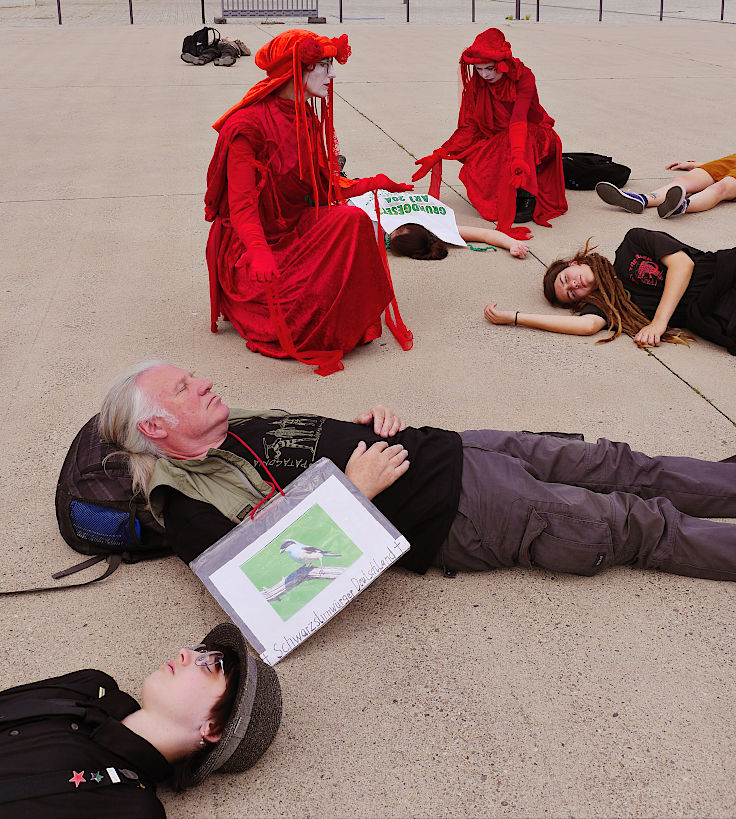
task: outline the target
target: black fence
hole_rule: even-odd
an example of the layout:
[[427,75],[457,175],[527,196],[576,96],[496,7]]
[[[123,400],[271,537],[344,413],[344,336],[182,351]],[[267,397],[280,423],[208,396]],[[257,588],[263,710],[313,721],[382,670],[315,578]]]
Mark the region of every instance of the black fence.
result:
[[[222,0],[222,18],[255,18],[272,19],[282,17],[307,17],[311,23],[325,22],[325,18],[318,17],[318,0]],[[713,0],[713,13],[720,9],[720,22],[734,24],[725,19],[725,0]],[[609,14],[633,14],[639,16],[656,17],[655,13],[643,11],[641,5],[636,12],[624,12],[611,8],[609,3]],[[466,7],[469,22],[476,23],[476,0],[468,0]],[[516,20],[522,19],[522,0],[515,0],[514,13],[508,15],[507,19]],[[666,16],[677,20],[677,15],[667,13],[665,0],[659,0],[659,21],[663,21]],[[538,22],[543,21],[544,3],[536,0],[534,19]],[[605,0],[598,0],[598,21],[603,22],[606,11]],[[411,0],[402,0],[405,10],[405,22],[411,23]],[[339,22],[343,23],[343,4],[351,5],[350,0],[339,0],[338,5]],[[130,24],[134,25],[134,0],[127,0]],[[62,25],[62,0],[56,0],[58,24]],[[201,0],[201,21],[205,24],[205,0]],[[563,7],[557,2],[552,4],[557,11]],[[524,14],[523,19],[531,19],[532,14]],[[527,8],[531,5],[528,1],[524,4]],[[593,11],[589,8],[578,10]],[[708,22],[718,22],[712,18]]]
[[[510,19],[521,20],[521,0],[515,0],[515,15]],[[470,10],[471,22],[476,23],[476,0],[471,0],[470,5]],[[410,23],[410,6],[411,0],[402,0],[406,8],[406,22]],[[599,0],[599,8],[598,21],[603,22],[604,6],[604,0]],[[664,0],[660,0],[659,16],[659,20],[663,21],[665,10],[665,4]],[[725,0],[720,0],[720,21],[724,23],[725,7]],[[343,0],[339,0],[339,22],[343,23]],[[536,0],[536,22],[540,22],[540,0]]]

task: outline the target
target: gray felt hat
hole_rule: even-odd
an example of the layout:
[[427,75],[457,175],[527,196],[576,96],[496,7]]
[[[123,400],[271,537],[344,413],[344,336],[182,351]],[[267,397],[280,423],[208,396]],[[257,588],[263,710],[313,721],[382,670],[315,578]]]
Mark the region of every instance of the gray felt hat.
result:
[[230,623],[224,623],[215,627],[202,641],[210,649],[231,649],[238,656],[239,672],[238,687],[232,710],[227,720],[220,740],[192,757],[188,768],[181,776],[180,783],[183,788],[200,784],[209,774],[216,770],[225,773],[241,772],[253,766],[267,749],[275,737],[280,723],[282,711],[281,689],[274,669],[249,652],[247,642],[238,628]]

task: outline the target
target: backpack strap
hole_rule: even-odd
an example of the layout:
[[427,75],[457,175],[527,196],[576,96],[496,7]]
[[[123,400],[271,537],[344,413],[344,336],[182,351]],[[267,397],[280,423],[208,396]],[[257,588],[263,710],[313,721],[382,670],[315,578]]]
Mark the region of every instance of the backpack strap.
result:
[[142,788],[146,787],[136,772],[129,769],[122,769],[111,767],[102,767],[96,772],[77,771],[71,768],[20,777],[8,782],[0,783],[0,805],[26,799],[36,799],[63,793],[71,795],[78,790],[97,790],[102,787],[113,785],[131,785]]
[[60,590],[79,587],[88,585],[104,579],[113,573],[118,567],[123,559],[120,554],[111,554],[107,555],[98,555],[66,569],[53,574],[52,577],[56,579],[67,576],[82,570],[106,559],[108,565],[106,571],[99,576],[87,581],[60,586],[35,587],[31,588],[15,590],[4,590],[0,591],[0,596],[7,595],[16,595]]

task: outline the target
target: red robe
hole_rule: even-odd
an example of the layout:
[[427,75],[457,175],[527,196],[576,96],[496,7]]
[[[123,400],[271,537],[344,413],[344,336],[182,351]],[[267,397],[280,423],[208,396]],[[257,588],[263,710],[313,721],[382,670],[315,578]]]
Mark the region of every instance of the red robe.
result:
[[[206,250],[210,279],[213,325],[222,314],[247,341],[248,348],[269,356],[286,358],[289,354],[281,345],[268,301],[268,284],[251,280],[246,272],[245,254],[249,240],[262,244],[265,238],[281,273],[276,282],[280,309],[297,351],[348,351],[381,335],[381,314],[394,296],[380,256],[371,220],[361,209],[342,205],[327,207],[328,188],[326,174],[318,170],[319,211],[315,210],[313,181],[300,179],[295,102],[271,95],[230,115],[222,127],[208,172],[205,216],[212,224]],[[307,134],[301,150],[311,150],[314,157],[320,156],[319,122],[307,106]]]
[[495,222],[499,217],[498,208],[499,197],[506,192],[511,175],[510,164],[509,125],[515,122],[527,122],[527,135],[525,159],[531,170],[522,188],[537,197],[533,218],[536,223],[544,225],[551,219],[561,215],[567,211],[561,155],[561,140],[553,129],[554,121],[540,105],[533,72],[517,59],[510,59],[514,69],[494,84],[489,84],[474,72],[463,94],[457,130],[440,148],[444,158],[456,159],[464,163],[459,175],[467,190],[470,201],[484,219]]

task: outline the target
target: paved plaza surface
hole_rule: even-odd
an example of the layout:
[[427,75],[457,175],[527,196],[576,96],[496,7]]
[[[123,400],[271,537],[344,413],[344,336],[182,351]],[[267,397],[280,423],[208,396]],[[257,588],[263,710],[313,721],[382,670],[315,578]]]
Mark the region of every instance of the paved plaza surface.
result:
[[[216,139],[210,124],[262,76],[248,57],[231,68],[185,66],[178,49],[197,17],[159,25],[18,23],[0,58],[3,163],[0,169],[0,226],[3,247],[1,409],[3,547],[0,558],[2,587],[37,585],[78,559],[58,535],[52,503],[58,471],[74,432],[94,413],[112,376],[132,362],[160,355],[210,377],[231,406],[289,408],[348,418],[378,400],[391,405],[412,425],[570,431],[628,441],[642,450],[717,459],[736,453],[736,359],[707,342],[641,351],[625,336],[610,344],[487,324],[481,310],[491,298],[512,309],[544,309],[540,281],[545,264],[594,237],[603,253],[612,252],[631,225],[665,229],[696,247],[714,249],[736,245],[736,203],[662,223],[653,209],[638,217],[607,207],[590,192],[568,192],[570,210],[549,229],[535,226],[528,259],[456,249],[438,263],[390,258],[398,303],[416,339],[413,351],[403,352],[390,334],[346,356],[344,372],[323,379],[295,361],[278,361],[251,354],[229,324],[210,334],[203,209],[205,173]],[[736,815],[735,585],[621,568],[590,578],[517,570],[447,578],[390,570],[277,667],[285,695],[282,730],[253,771],[233,777],[215,775],[189,794],[161,793],[170,817],[528,817],[545,816],[730,817]],[[669,178],[668,161],[711,159],[733,151],[736,26],[713,23],[506,23],[503,15],[482,24],[502,24],[516,54],[536,71],[541,102],[555,118],[565,149],[603,152],[632,167],[631,187],[645,192]],[[106,669],[134,695],[144,674],[226,617],[185,565],[174,557],[122,567],[113,577],[89,588],[1,601],[7,658],[0,666],[0,687],[91,666]],[[320,34],[349,33],[354,55],[337,73],[335,123],[350,174],[410,178],[415,162],[451,134],[458,114],[457,58],[482,25],[348,21],[340,28],[332,16]],[[481,224],[457,178],[458,165],[446,162],[442,195],[462,223]],[[255,50],[284,27],[232,21],[225,28]]]

